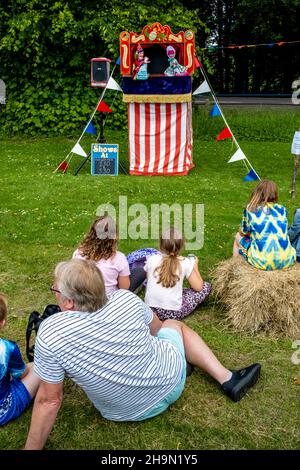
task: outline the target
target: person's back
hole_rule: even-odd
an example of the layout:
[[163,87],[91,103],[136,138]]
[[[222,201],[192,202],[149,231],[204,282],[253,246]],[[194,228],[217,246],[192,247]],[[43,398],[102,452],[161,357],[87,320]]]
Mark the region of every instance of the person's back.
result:
[[296,254],[294,249],[291,245],[288,235],[288,225],[286,208],[282,205],[278,204],[278,189],[275,182],[268,180],[262,180],[253,190],[248,204],[244,210],[239,232],[236,234],[233,249],[233,256],[242,255],[250,264],[256,268],[264,270],[273,270],[286,269],[294,265],[296,258]]
[[[149,324],[152,319],[152,312],[138,297],[126,290],[118,290],[110,296],[109,300],[99,311],[92,313],[72,311],[59,313],[43,322],[39,330],[35,351],[35,370],[43,380],[53,383],[62,381],[65,373],[81,387],[104,417],[111,420],[120,421],[137,419],[174,388],[180,380],[182,369],[182,358],[172,345],[149,334]],[[59,365],[54,359],[59,357]]]
[[295,252],[290,243],[288,235],[287,212],[285,206],[275,203],[268,203],[263,207],[259,207],[253,212],[246,208],[243,215],[242,230],[245,233],[250,232],[251,243],[248,252],[248,262],[257,268],[266,270],[285,269],[291,267],[295,262]]

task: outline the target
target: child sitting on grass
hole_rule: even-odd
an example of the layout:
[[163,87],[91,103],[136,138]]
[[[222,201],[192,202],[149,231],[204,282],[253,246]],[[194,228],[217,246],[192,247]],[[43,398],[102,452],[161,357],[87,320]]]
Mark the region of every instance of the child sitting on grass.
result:
[[278,190],[275,182],[268,180],[263,180],[254,188],[248,204],[244,211],[239,232],[236,234],[233,247],[233,256],[237,256],[242,255],[253,267],[265,270],[276,270],[289,268],[294,265],[296,258],[296,254],[294,249],[291,245],[288,235],[287,209],[282,205],[278,204]]
[[117,227],[115,221],[109,216],[100,216],[95,221],[90,228],[88,233],[73,254],[73,258],[85,259],[95,261],[97,266],[103,275],[107,296],[111,294],[118,289],[127,289],[134,291],[142,284],[146,277],[143,268],[134,268],[131,272],[125,255],[121,252],[117,250],[118,244]]
[[[208,282],[204,282],[200,274],[198,267],[198,257],[184,257],[179,254],[184,248],[185,243],[181,234],[173,227],[172,227],[164,233],[160,239],[160,253],[152,256],[148,257],[144,268],[147,273],[147,284],[145,298],[145,303],[156,313],[160,320],[172,319],[181,320],[195,310],[207,297],[211,290],[211,286]],[[183,282],[186,277],[191,287],[192,288],[183,288]]]
[[[40,381],[33,369],[33,363],[27,365],[23,362],[20,351],[16,343],[5,339],[0,338],[0,427],[21,415],[37,392]],[[5,296],[0,293],[0,329],[4,328],[7,316],[7,304]]]
[[296,249],[297,262],[300,263],[300,207],[296,209],[292,226],[289,228],[288,233],[292,246]]

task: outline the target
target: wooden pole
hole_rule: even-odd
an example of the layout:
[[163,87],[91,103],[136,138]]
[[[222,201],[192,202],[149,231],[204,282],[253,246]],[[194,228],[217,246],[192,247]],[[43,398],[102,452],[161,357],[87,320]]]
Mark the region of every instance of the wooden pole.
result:
[[299,156],[298,155],[294,155],[294,166],[293,171],[292,184],[291,197],[294,199],[296,196],[296,180],[298,172],[299,158]]

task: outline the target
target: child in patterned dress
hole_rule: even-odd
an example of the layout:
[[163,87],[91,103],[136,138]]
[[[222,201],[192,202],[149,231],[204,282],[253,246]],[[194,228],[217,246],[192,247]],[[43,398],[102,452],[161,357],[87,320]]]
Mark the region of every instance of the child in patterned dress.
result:
[[[160,253],[148,257],[144,268],[147,273],[147,282],[145,298],[145,303],[156,313],[160,320],[172,319],[181,320],[195,310],[208,296],[211,290],[211,284],[202,280],[198,267],[198,258],[195,256],[182,257],[180,254],[184,247],[184,238],[173,226],[164,233],[160,239]],[[183,288],[183,282],[186,277],[191,287],[189,288]]]
[[[21,415],[37,392],[40,381],[33,369],[33,364],[26,365],[22,359],[20,351],[16,343],[2,338],[0,338],[0,427]],[[5,326],[7,314],[7,304],[5,296],[0,293],[0,330]]]
[[264,270],[276,270],[289,268],[295,264],[296,258],[296,254],[295,250],[291,245],[288,235],[288,230],[287,209],[282,205],[278,204],[278,190],[275,182],[268,180],[263,180],[254,188],[249,202],[244,211],[239,232],[236,234],[233,247],[233,256],[237,256],[242,255],[250,264],[256,268]]

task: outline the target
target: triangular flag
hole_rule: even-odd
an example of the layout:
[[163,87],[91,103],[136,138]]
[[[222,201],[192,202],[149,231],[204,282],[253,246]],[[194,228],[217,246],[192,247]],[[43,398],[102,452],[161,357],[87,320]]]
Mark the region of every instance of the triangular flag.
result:
[[119,56],[116,62],[116,65],[120,65],[120,56]]
[[241,160],[246,159],[246,157],[242,150],[239,148],[235,153],[230,159],[228,162],[229,163],[235,162]]
[[221,114],[220,110],[217,104],[215,104],[212,109],[210,113],[210,115],[211,117],[220,116]]
[[85,151],[83,149],[78,142],[77,142],[73,148],[72,148],[71,152],[84,157],[87,157],[87,155]]
[[243,178],[243,181],[251,181],[258,180],[259,178],[257,174],[256,173],[253,168],[252,168],[248,174]]
[[193,92],[193,96],[194,95],[210,92],[211,91],[208,84],[206,80]]
[[118,83],[111,77],[110,77],[108,82],[107,84],[107,88],[110,89],[119,91],[123,91],[122,90]]
[[97,111],[109,113],[113,112],[112,111],[106,104],[105,102],[101,100],[99,104],[98,103]]
[[224,140],[228,138],[231,138],[232,137],[232,133],[230,131],[228,127],[224,128],[220,134],[216,137],[216,140]]
[[195,55],[194,58],[194,62],[195,68],[197,68],[202,66],[199,60]]
[[67,170],[68,166],[68,164],[66,160],[64,160],[59,166],[57,169],[58,170],[60,170],[64,172]]
[[85,131],[86,133],[93,134],[93,135],[97,134],[96,130],[93,124],[92,123],[91,121],[86,128]]

